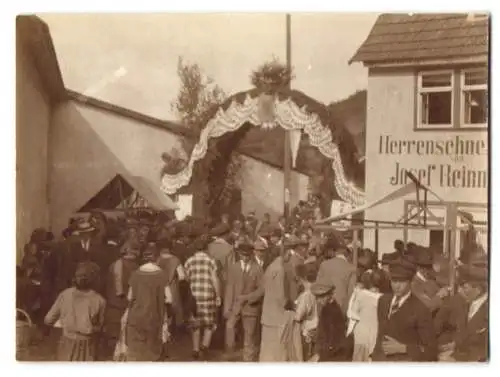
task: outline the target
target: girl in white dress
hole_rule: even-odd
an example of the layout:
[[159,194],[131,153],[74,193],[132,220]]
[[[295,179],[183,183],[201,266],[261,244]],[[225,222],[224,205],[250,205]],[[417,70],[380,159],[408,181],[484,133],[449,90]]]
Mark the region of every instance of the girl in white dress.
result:
[[371,361],[371,354],[376,343],[378,326],[377,313],[377,309],[378,301],[384,292],[380,292],[384,285],[385,274],[379,269],[366,271],[362,275],[360,281],[352,294],[347,314],[349,320],[349,324],[347,332],[349,334],[353,331],[354,339],[354,344],[353,361],[358,362]]

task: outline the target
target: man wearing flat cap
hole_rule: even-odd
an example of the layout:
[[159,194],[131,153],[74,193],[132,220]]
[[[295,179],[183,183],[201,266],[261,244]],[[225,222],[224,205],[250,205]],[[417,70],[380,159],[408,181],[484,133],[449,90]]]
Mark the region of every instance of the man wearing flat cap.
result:
[[372,356],[372,361],[403,361],[424,362],[437,361],[437,339],[430,311],[411,291],[411,284],[416,272],[415,265],[402,257],[399,261],[393,263],[388,267],[393,294],[384,294],[379,300],[377,312],[379,326],[376,344]]
[[254,245],[250,243],[238,244],[237,252],[241,255],[238,263],[234,263],[229,267],[228,278],[225,291],[224,300],[224,316],[226,319],[226,348],[229,353],[234,352],[235,340],[235,329],[238,322],[241,321],[243,332],[243,361],[249,362],[256,361],[258,353],[259,327],[259,322],[261,311],[263,291],[260,288],[263,272],[262,267],[258,264],[253,255],[254,249]]
[[316,354],[319,362],[352,361],[353,347],[352,337],[346,337],[347,324],[344,318],[344,314],[336,300],[334,295],[336,287],[331,280],[327,278],[324,274],[321,278],[317,278],[315,283],[311,287],[311,292],[316,298],[318,309],[318,321],[316,341]]
[[439,335],[440,353],[440,360],[447,361],[458,361],[481,362],[487,361],[489,357],[489,314],[488,291],[488,268],[481,263],[477,264],[468,263],[459,267],[458,271],[459,287],[458,294],[449,299],[449,305],[444,305],[436,315],[435,326]]

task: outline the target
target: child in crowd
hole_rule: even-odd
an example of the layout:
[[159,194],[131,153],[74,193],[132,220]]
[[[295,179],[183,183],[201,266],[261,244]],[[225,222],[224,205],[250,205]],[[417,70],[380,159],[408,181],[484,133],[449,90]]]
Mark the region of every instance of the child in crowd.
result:
[[315,263],[309,263],[296,266],[296,273],[303,287],[303,291],[299,296],[296,301],[295,320],[300,323],[302,340],[303,358],[304,362],[308,360],[313,356],[315,335],[318,322],[318,318],[316,298],[311,291],[311,286],[316,279],[317,273],[317,268]]
[[327,279],[320,279],[311,286],[311,292],[315,295],[318,306],[318,321],[315,350],[315,354],[311,360],[322,362],[349,361],[352,359],[353,347],[352,337],[346,337],[347,326],[345,317],[339,305],[334,298],[335,286]]
[[383,271],[379,269],[370,270],[364,272],[361,276],[360,283],[355,289],[351,298],[347,314],[349,320],[348,335],[353,333],[354,338],[353,361],[360,362],[371,361],[370,355],[373,351],[377,337],[378,325],[377,312],[378,300],[382,295],[386,277]]
[[45,318],[45,323],[51,326],[60,321],[63,332],[59,345],[57,357],[58,361],[95,361],[98,338],[103,326],[106,302],[104,298],[92,289],[92,287],[99,272],[99,267],[95,264],[91,262],[86,262],[78,264],[75,274],[75,286],[67,289],[60,293],[56,301],[47,314]]

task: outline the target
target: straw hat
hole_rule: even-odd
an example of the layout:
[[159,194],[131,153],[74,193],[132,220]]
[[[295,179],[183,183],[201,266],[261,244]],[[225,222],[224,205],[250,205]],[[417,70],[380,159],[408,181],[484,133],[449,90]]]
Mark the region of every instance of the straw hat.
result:
[[81,235],[79,234],[91,233],[95,231],[97,229],[93,226],[92,226],[90,222],[86,221],[81,221],[80,223],[79,221],[74,232],[74,234]]
[[257,238],[254,243],[253,248],[258,251],[262,251],[267,250],[268,246],[267,242],[261,237],[257,237]]

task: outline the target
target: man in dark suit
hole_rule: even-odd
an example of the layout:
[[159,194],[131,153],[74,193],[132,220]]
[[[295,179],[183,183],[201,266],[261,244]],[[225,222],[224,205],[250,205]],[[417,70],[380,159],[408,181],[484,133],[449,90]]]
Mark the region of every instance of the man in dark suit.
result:
[[74,236],[67,239],[61,247],[61,251],[59,254],[57,284],[56,284],[59,292],[71,286],[76,267],[79,263],[90,261],[99,265],[99,257],[102,245],[94,239],[96,228],[86,221],[80,221],[77,225]]
[[355,266],[347,260],[349,252],[340,240],[338,236],[331,234],[328,239],[325,248],[335,251],[335,256],[322,262],[320,265],[317,278],[318,281],[330,281],[332,285],[336,287],[334,294],[336,300],[345,316],[350,299],[356,283],[356,275],[357,271]]
[[263,270],[253,257],[254,244],[238,244],[238,252],[240,255],[240,259],[239,263],[234,263],[229,267],[228,278],[225,290],[224,299],[224,316],[226,319],[226,349],[230,354],[234,351],[235,341],[235,328],[237,323],[241,320],[243,331],[243,361],[251,362],[256,360],[258,354],[259,334],[259,322],[262,304],[263,292],[260,288],[263,274]]
[[254,243],[254,256],[257,264],[262,268],[264,272],[272,261],[269,252],[269,247],[267,241],[262,237],[258,236]]
[[438,351],[436,335],[430,311],[411,291],[411,282],[416,272],[413,264],[403,258],[389,266],[389,271],[393,293],[383,295],[379,300],[377,312],[379,326],[376,344],[372,356],[372,361],[419,361],[424,362],[437,361],[437,355]]
[[435,319],[435,327],[439,335],[440,353],[440,361],[465,361],[476,362],[487,361],[489,356],[488,342],[489,338],[489,311],[487,283],[488,279],[488,267],[468,264],[459,267],[459,294],[450,298],[437,313]]
[[421,300],[431,312],[433,315],[442,306],[442,293],[440,287],[434,277],[434,273],[432,269],[433,263],[433,258],[430,252],[427,248],[419,247],[416,254],[407,257],[416,265],[416,273],[412,281],[412,293]]

